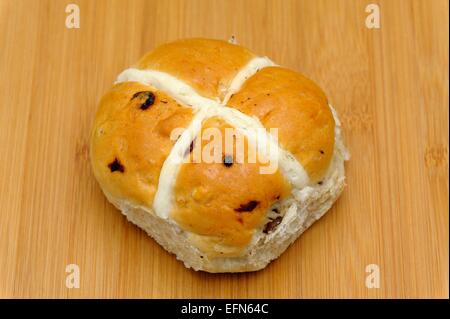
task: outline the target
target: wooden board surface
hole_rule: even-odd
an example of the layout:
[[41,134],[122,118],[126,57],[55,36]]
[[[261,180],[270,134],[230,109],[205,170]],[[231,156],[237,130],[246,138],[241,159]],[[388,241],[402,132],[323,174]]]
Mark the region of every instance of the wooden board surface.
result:
[[[381,29],[368,29],[365,25],[367,1],[206,1],[80,1],[46,1],[0,0],[0,207],[0,297],[234,297],[313,297],[449,297],[449,259],[448,98],[448,1],[377,1],[381,11]],[[234,34],[240,43],[260,54],[269,56],[278,63],[304,73],[321,85],[341,115],[347,144],[353,157],[346,166],[348,187],[329,213],[309,229],[276,261],[262,271],[253,273],[213,275],[189,270],[123,217],[104,197],[92,174],[88,157],[88,138],[97,102],[119,73],[156,45],[179,38],[197,36],[227,39]],[[69,3],[79,4],[81,29],[67,29],[65,7]],[[80,289],[66,289],[66,265],[74,263],[80,266]],[[365,266],[373,263],[379,265],[381,288],[367,289]]]

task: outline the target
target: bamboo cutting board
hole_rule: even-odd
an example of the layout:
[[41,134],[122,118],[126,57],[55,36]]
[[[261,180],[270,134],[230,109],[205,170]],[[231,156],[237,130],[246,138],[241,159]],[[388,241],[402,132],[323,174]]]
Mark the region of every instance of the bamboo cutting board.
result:
[[[369,29],[365,26],[367,1],[205,1],[84,1],[46,1],[0,0],[0,150],[0,297],[169,297],[229,297],[233,298],[264,297],[314,298],[319,297],[389,297],[449,297],[449,259],[448,98],[448,1],[372,1],[380,7],[381,29]],[[353,157],[347,164],[347,188],[332,209],[300,237],[283,255],[264,270],[255,273],[213,275],[189,270],[123,217],[104,197],[92,174],[88,156],[88,138],[97,103],[119,73],[156,45],[183,37],[207,37],[227,39],[234,34],[239,43],[259,54],[268,56],[278,63],[303,73],[318,83],[341,115],[346,143]],[[80,7],[80,29],[67,29],[65,7],[71,2]],[[369,263],[379,265],[380,288],[366,288],[366,267]],[[80,288],[66,288],[67,264],[79,265]]]

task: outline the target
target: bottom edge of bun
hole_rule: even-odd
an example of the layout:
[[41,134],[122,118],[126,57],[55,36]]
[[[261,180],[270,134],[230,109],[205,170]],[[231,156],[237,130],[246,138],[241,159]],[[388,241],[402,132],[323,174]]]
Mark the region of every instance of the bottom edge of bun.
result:
[[346,151],[341,141],[338,141],[330,168],[326,176],[321,183],[316,185],[294,190],[282,209],[283,220],[274,231],[268,234],[257,233],[241,257],[223,257],[209,258],[205,256],[194,246],[190,242],[186,233],[173,221],[169,219],[162,219],[155,214],[139,207],[134,206],[128,201],[115,198],[106,193],[105,194],[109,201],[115,206],[126,216],[128,220],[142,229],[165,249],[171,253],[175,254],[178,260],[182,261],[187,268],[191,268],[197,271],[203,271],[212,273],[243,272],[255,271],[263,269],[272,261],[276,259],[308,228],[328,211],[341,193],[345,185],[344,162],[346,158]]

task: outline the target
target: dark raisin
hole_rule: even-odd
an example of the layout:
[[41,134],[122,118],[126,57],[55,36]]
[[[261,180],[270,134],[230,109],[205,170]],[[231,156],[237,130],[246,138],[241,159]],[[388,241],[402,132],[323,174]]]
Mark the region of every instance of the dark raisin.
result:
[[250,212],[254,210],[257,206],[259,203],[258,201],[252,200],[247,203],[243,204],[241,204],[239,208],[235,209],[236,212]]
[[145,110],[147,109],[154,104],[155,100],[155,96],[152,92],[148,92],[148,94],[147,98],[143,104],[140,107],[141,110]]
[[324,154],[324,151],[323,150],[319,150],[320,153],[323,154]]
[[195,145],[195,139],[191,141],[189,148],[189,153],[192,153],[193,150]]
[[140,109],[142,110],[146,110],[147,109],[154,104],[155,100],[155,94],[149,91],[140,91],[142,92],[138,92],[133,95],[132,100],[136,98],[139,98],[143,100],[145,99],[145,101],[140,105]]
[[272,231],[281,223],[282,219],[282,217],[277,217],[266,224],[263,231],[266,234],[270,233]]
[[233,157],[230,155],[225,155],[223,160],[223,164],[227,167],[229,167],[233,165]]
[[124,167],[116,157],[114,160],[114,161],[109,164],[108,163],[108,168],[109,166],[111,172],[119,171],[119,172],[123,173],[125,169]]
[[193,150],[195,145],[195,139],[196,141],[195,137],[191,142],[188,149],[186,150],[185,155],[185,156],[191,153],[192,153]]

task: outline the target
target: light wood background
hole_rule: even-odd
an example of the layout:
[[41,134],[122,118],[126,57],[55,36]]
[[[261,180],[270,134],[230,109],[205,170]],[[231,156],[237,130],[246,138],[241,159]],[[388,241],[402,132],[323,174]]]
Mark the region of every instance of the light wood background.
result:
[[[448,58],[448,1],[289,1],[285,0],[263,1],[104,1],[46,1],[0,0],[0,297],[175,297],[179,298],[194,297],[358,297],[449,297],[449,222],[448,135],[449,131]],[[106,201],[91,172],[88,154],[88,138],[97,102],[119,73],[156,45],[179,38],[197,36],[227,39],[234,34],[240,43],[260,54],[270,56],[278,63],[302,72],[320,84],[342,117],[346,142],[353,157],[346,167],[348,187],[330,212],[308,230],[276,261],[264,270],[256,273],[214,275],[188,270],[126,219]],[[367,29],[365,6],[371,2],[380,4],[382,29]],[[67,29],[65,8],[68,3],[77,3],[81,11],[81,29]],[[79,264],[81,274],[81,288],[67,290],[65,267],[71,263]],[[381,272],[381,289],[367,289],[365,266],[372,263],[378,264]]]

